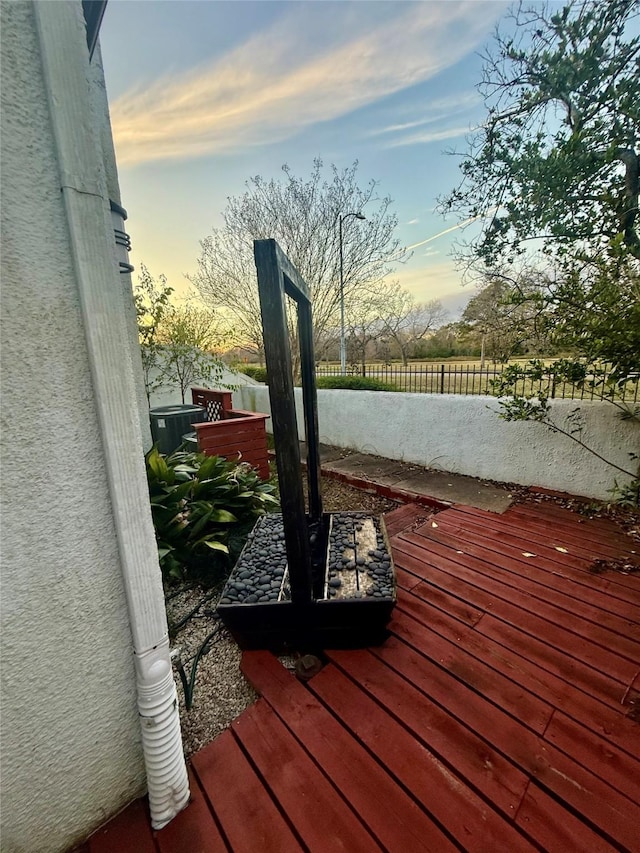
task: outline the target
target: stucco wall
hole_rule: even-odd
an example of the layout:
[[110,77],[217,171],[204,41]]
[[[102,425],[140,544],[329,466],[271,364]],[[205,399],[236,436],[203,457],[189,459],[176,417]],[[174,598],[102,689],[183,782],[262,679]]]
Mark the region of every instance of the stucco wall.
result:
[[[211,380],[194,380],[190,387],[209,387],[221,390],[225,390],[231,387],[239,389],[233,392],[233,404],[235,408],[242,408],[242,397],[238,386],[251,385],[258,385],[253,379],[243,374],[225,368],[219,384]],[[176,386],[165,385],[153,391],[150,395],[150,407],[177,405],[182,403],[180,389]],[[191,404],[191,391],[188,389],[185,395],[185,403]],[[152,380],[156,378],[159,372],[154,370],[151,376]]]
[[[525,422],[511,423],[498,418],[498,403],[494,398],[486,397],[335,390],[319,390],[318,395],[319,434],[322,442],[465,475],[526,485],[536,485],[599,499],[607,499],[616,479],[626,481],[624,477],[559,433],[554,433],[541,424]],[[609,403],[562,400],[552,403],[553,419],[560,426],[568,427],[567,416],[579,405],[585,426],[583,441],[606,458],[623,467],[630,468],[628,451],[640,451],[637,427],[616,417],[614,408]],[[270,413],[268,388],[259,386],[242,390],[243,408]],[[304,434],[301,393],[297,388],[296,399],[300,439]]]
[[8,853],[44,853],[66,849],[145,788],[140,745],[130,633],[100,435],[96,415],[76,283],[72,271],[68,235],[31,3],[2,3],[2,435],[2,850]]

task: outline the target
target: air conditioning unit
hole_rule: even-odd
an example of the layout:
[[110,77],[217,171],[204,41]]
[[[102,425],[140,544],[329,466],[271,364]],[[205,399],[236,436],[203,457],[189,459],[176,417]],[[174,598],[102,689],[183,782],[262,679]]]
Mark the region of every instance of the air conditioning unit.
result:
[[192,432],[192,424],[206,421],[206,407],[190,404],[155,407],[150,410],[150,416],[151,430],[154,443],[158,446],[160,453],[167,455],[175,451],[183,442],[183,435]]

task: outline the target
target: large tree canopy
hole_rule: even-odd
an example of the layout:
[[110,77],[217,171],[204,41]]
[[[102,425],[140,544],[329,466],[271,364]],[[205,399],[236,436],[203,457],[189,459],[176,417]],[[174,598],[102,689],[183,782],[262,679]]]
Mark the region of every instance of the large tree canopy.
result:
[[[558,379],[605,394],[625,415],[640,421],[640,407],[634,402],[640,367],[640,306],[638,287],[640,264],[639,210],[640,180],[640,0],[572,1],[563,6],[516,7],[487,54],[480,88],[488,111],[486,120],[469,139],[469,150],[461,165],[462,182],[442,203],[442,209],[486,223],[480,234],[461,250],[473,270],[494,280],[511,282],[510,304],[534,309],[534,317],[554,342],[574,357],[548,365],[540,361],[507,369],[495,387],[506,419],[536,419],[584,446],[580,424],[563,431],[549,420],[549,400]],[[536,390],[525,396],[516,394],[517,380],[526,377],[537,380]],[[538,285],[532,289],[514,270],[537,268]],[[640,478],[631,471],[623,471],[632,479],[628,487],[633,501],[640,500]]]
[[443,210],[454,210],[464,218],[483,217],[488,225],[470,247],[471,254],[490,266],[511,260],[538,237],[555,265],[578,258],[590,262],[609,249],[640,259],[638,200],[640,185],[640,38],[630,34],[637,26],[639,0],[615,0],[584,2],[518,9],[510,15],[508,32],[497,32],[493,51],[487,53],[480,90],[489,111],[485,123],[471,136],[469,153],[461,165],[463,181],[442,204]]
[[[393,235],[397,220],[390,212],[391,199],[378,197],[374,180],[362,187],[357,182],[357,162],[342,171],[332,165],[327,179],[321,159],[316,159],[309,179],[297,178],[285,164],[282,179],[266,180],[259,176],[251,178],[243,195],[229,198],[223,215],[224,225],[202,241],[197,273],[189,278],[206,302],[227,312],[239,342],[252,345],[258,351],[262,351],[262,332],[252,244],[254,239],[275,238],[312,289],[316,341],[327,340],[327,330],[339,324],[340,287],[339,219],[342,215],[344,294],[347,305],[355,299],[360,289],[380,282],[389,271],[391,262],[398,261],[404,254]],[[367,218],[361,221],[352,214],[361,213]]]

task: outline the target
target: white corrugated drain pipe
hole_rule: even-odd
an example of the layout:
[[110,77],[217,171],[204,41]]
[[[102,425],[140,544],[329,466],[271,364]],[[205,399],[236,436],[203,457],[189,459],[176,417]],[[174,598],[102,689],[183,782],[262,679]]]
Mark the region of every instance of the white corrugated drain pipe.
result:
[[80,0],[52,3],[33,3],[51,120],[56,142],[61,188],[69,229],[72,262],[76,275],[112,506],[133,641],[137,695],[152,824],[158,830],[189,802],[188,780],[181,739],[177,695],[172,675],[163,589],[146,486],[140,422],[137,414],[133,363],[125,313],[103,157],[98,127],[104,106],[96,101],[104,95],[104,81],[91,80],[98,70],[90,68]]

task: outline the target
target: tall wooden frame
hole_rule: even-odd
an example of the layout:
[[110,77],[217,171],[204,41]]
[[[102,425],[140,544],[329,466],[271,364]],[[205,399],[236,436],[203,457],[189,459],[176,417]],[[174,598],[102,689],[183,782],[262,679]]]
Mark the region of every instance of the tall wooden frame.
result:
[[[254,251],[262,316],[265,354],[268,374],[272,424],[276,449],[276,456],[292,602],[311,604],[314,598],[314,590],[322,580],[314,570],[315,562],[310,543],[314,532],[320,541],[324,541],[322,502],[320,486],[320,466],[311,297],[308,286],[274,239],[254,240]],[[287,318],[286,297],[291,298],[297,306],[307,463],[309,514],[305,512],[291,354]]]

